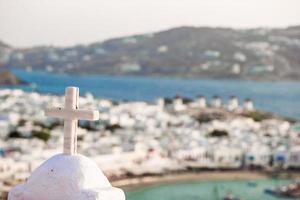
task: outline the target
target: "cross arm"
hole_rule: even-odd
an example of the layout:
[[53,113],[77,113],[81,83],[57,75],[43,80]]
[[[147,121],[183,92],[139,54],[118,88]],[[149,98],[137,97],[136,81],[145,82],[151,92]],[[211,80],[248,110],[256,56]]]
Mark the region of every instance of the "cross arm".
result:
[[92,120],[94,121],[99,119],[99,111],[93,111],[78,109],[73,110],[63,109],[58,107],[56,108],[45,109],[45,115],[49,117],[54,117],[68,119],[73,119],[88,120]]
[[86,110],[76,109],[78,110],[73,110],[73,112],[74,112],[78,119],[85,120],[89,120],[94,121],[99,120],[99,111],[91,110]]

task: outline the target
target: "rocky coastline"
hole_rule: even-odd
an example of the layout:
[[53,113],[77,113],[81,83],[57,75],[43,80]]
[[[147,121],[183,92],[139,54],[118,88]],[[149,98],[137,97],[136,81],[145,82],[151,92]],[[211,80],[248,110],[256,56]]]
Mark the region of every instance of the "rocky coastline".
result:
[[10,71],[6,70],[2,71],[0,71],[0,86],[3,85],[7,86],[12,85],[16,85],[27,84],[26,82],[21,80],[14,74]]

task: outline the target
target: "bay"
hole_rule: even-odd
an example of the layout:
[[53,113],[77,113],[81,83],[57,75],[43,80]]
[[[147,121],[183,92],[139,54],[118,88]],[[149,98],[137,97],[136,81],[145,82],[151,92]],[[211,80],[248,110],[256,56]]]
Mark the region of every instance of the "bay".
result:
[[[285,185],[293,182],[293,180],[285,179],[263,179],[259,180],[206,180],[185,182],[181,182],[169,184],[159,184],[152,186],[145,187],[134,191],[126,192],[126,200],[221,200],[228,194],[232,194],[236,198],[247,200],[291,200],[290,198],[278,197],[273,196],[265,193],[264,190],[268,188],[272,188]],[[249,181],[251,184],[255,184],[255,186],[249,187]]]
[[56,74],[50,73],[43,71],[33,71],[29,72],[25,70],[15,69],[12,71],[22,80],[32,83],[36,87],[26,86],[8,87],[11,88],[19,88],[28,91],[36,90],[41,93],[63,94],[65,86],[75,86],[80,87],[81,94],[89,92],[98,97],[104,97],[116,100],[128,100],[153,102],[159,97],[172,97],[178,94],[192,98],[194,98],[198,95],[204,95],[209,99],[215,95],[219,95],[225,103],[231,95],[235,95],[242,101],[246,98],[252,98],[259,109],[270,111],[289,117],[300,119],[300,82],[290,81],[258,81],[236,80],[222,80],[173,78],[157,77],[129,76],[95,75]]

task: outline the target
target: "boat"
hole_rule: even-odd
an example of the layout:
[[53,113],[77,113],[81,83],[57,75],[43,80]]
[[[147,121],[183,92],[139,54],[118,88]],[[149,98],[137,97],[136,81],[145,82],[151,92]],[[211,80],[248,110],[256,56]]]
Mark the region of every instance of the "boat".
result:
[[250,187],[256,187],[257,185],[257,183],[252,181],[250,181],[246,184]]
[[222,199],[225,200],[242,200],[242,199],[234,197],[231,193],[229,193]]
[[265,193],[268,194],[276,196],[286,197],[295,198],[300,198],[300,182],[296,183],[292,183],[284,186],[278,187],[274,189],[265,189]]

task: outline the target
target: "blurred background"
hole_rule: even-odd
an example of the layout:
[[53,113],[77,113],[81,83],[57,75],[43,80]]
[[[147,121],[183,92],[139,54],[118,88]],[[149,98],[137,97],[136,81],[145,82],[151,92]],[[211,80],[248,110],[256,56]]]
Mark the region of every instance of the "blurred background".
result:
[[62,151],[63,133],[63,120],[44,117],[44,108],[64,105],[64,89],[68,86],[80,87],[80,107],[100,110],[100,120],[95,122],[80,121],[78,132],[78,151],[94,160],[115,186],[125,188],[127,200],[226,200],[251,200],[300,199],[300,86],[300,4],[298,0],[163,0],[129,0],[125,1],[83,0],[0,0],[0,198],[5,199],[10,188],[26,179],[35,168],[49,157]]

